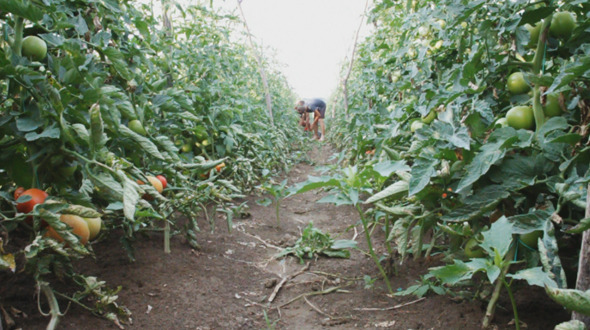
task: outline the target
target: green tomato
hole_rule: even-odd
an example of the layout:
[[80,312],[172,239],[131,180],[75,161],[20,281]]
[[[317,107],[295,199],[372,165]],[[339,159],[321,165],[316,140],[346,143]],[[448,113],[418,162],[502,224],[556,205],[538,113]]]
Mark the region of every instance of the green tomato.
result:
[[421,121],[426,124],[430,124],[436,117],[437,115],[436,111],[432,110],[427,114],[427,115],[421,118]]
[[424,126],[424,125],[425,124],[418,120],[412,122],[410,129],[412,133],[421,128]]
[[134,132],[143,136],[147,135],[147,133],[141,122],[137,119],[133,119],[135,120],[131,120],[128,124],[128,127]]
[[530,33],[530,37],[528,45],[528,47],[532,48],[536,48],[540,34],[541,30],[542,22],[543,21],[539,22],[534,26],[530,25],[531,24],[526,24],[525,27],[529,32]]
[[524,78],[524,76],[522,72],[516,72],[511,74],[508,78],[507,83],[507,89],[513,94],[520,94],[525,93],[530,90],[530,87]]
[[74,163],[64,164],[59,168],[59,170],[60,174],[66,179],[74,175],[74,174],[78,168],[78,163],[76,162],[72,162]]
[[549,30],[551,35],[559,38],[568,39],[570,36],[576,25],[575,19],[572,13],[568,12],[559,12],[555,14],[554,13]]
[[185,153],[192,151],[192,145],[189,143],[184,143],[181,148],[181,151]]
[[538,247],[538,239],[542,237],[543,236],[543,232],[542,230],[538,230],[529,233],[523,234],[520,235],[520,241],[525,244],[529,247],[535,249]]
[[479,246],[479,244],[475,238],[470,238],[465,245],[464,249],[465,255],[469,258],[482,258],[486,255],[485,254],[484,250]]
[[47,51],[47,46],[44,40],[36,36],[26,36],[22,41],[22,54],[32,60],[39,61],[45,58]]
[[551,117],[560,116],[562,113],[562,111],[559,100],[559,94],[553,93],[547,95],[545,104],[544,108],[544,112],[545,116],[550,118]]
[[506,121],[508,125],[516,129],[525,129],[530,130],[534,128],[535,124],[534,114],[532,108],[528,106],[515,106],[509,110],[506,114]]

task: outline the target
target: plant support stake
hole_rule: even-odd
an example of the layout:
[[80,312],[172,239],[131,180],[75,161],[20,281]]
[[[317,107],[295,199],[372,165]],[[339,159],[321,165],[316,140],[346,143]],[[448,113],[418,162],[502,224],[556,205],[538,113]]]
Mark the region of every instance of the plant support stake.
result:
[[[586,230],[583,234],[580,251],[578,269],[576,286],[576,290],[586,291],[590,289],[590,230]],[[578,320],[584,323],[588,327],[590,327],[590,317],[577,312],[572,312],[572,320]],[[590,183],[587,188],[587,195],[585,217],[590,217]]]
[[271,124],[271,126],[274,126],[271,97],[270,94],[268,82],[263,66],[262,58],[256,51],[255,44],[254,46],[249,28],[247,24],[245,16],[242,9],[241,4],[242,0],[237,0],[238,5],[242,18],[248,37],[249,42],[253,51],[255,57],[259,65],[258,67],[262,81],[265,91],[265,95],[267,108]]

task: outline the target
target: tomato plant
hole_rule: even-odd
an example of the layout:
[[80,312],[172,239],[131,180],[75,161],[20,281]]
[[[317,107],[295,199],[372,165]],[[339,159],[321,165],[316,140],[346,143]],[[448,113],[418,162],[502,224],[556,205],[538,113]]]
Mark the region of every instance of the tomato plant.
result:
[[[584,218],[586,185],[573,182],[587,177],[587,163],[588,151],[581,147],[590,137],[583,128],[589,123],[587,102],[589,93],[584,74],[589,58],[583,44],[590,42],[590,35],[582,31],[589,25],[579,17],[586,17],[589,4],[565,2],[467,2],[444,0],[406,3],[390,1],[376,3],[369,16],[376,30],[360,44],[346,88],[340,90],[333,103],[338,105],[334,140],[347,161],[360,167],[370,166],[368,158],[358,154],[366,146],[374,146],[381,162],[393,162],[400,168],[388,177],[386,185],[370,184],[375,193],[367,200],[396,220],[385,244],[393,242],[397,251],[402,259],[411,254],[416,258],[430,256],[435,249],[453,258],[466,238],[483,235],[479,245],[486,253],[481,257],[490,268],[481,268],[482,260],[455,263],[429,272],[438,280],[451,287],[479,272],[486,272],[493,291],[482,326],[489,327],[502,286],[506,288],[514,305],[515,323],[519,325],[516,302],[512,294],[511,283],[517,278],[533,285],[562,288],[567,286],[563,277],[558,245],[563,236],[558,233],[579,221],[568,224],[555,222],[553,216],[575,219]],[[528,250],[521,255],[516,247],[518,238],[539,230],[543,231],[542,241],[546,249]],[[440,47],[427,47],[417,31],[423,26],[429,26],[428,36],[440,43]],[[414,118],[427,118],[435,108],[438,117],[427,125]],[[526,269],[519,270],[511,264],[515,258],[526,261]],[[573,95],[577,102],[561,100],[554,95]],[[540,258],[546,260],[543,271],[538,271]],[[418,215],[411,212],[416,208],[421,210]]]

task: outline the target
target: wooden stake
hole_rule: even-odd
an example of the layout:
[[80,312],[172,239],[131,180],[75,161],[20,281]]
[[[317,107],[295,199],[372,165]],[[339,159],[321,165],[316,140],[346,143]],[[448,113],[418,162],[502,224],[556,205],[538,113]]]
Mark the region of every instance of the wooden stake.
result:
[[238,6],[242,17],[243,23],[247,31],[248,39],[254,55],[257,60],[259,72],[262,80],[265,91],[265,95],[267,108],[270,120],[271,126],[274,126],[274,122],[272,108],[272,104],[271,99],[268,82],[265,71],[263,67],[262,57],[257,53],[255,46],[252,40],[251,34],[244,14],[241,5],[242,0],[237,0]]
[[[590,289],[590,229],[583,232],[581,248],[580,251],[578,269],[576,287],[577,290],[586,291]],[[573,311],[572,316],[572,320],[578,320],[584,323],[588,327],[590,327],[590,316],[584,315]],[[590,183],[587,188],[587,201],[585,213],[585,217],[590,217]]]

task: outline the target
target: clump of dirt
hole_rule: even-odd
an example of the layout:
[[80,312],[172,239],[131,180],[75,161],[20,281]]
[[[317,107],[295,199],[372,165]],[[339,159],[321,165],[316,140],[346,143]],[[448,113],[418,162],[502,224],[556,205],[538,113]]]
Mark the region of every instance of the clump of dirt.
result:
[[[264,207],[255,203],[259,196],[247,197],[251,217],[244,219],[234,219],[234,229],[229,233],[221,217],[214,233],[209,231],[209,226],[203,218],[198,220],[203,231],[197,236],[202,248],[198,251],[191,249],[182,237],[172,237],[170,255],[163,252],[163,238],[158,232],[139,238],[135,244],[137,261],[131,262],[124,253],[116,235],[93,246],[97,258],[83,260],[76,265],[79,273],[96,276],[113,287],[121,286],[118,302],[131,310],[133,323],[124,327],[132,329],[258,329],[277,327],[282,329],[357,328],[373,328],[428,329],[432,328],[471,329],[480,328],[487,302],[476,300],[458,300],[449,296],[429,295],[424,298],[388,296],[384,283],[378,279],[369,287],[365,277],[377,278],[379,274],[371,258],[355,249],[348,260],[320,257],[301,264],[296,257],[273,258],[282,248],[294,244],[310,221],[319,229],[337,239],[356,238],[362,250],[367,248],[362,236],[358,217],[354,208],[315,203],[327,193],[319,191],[310,191],[281,201],[281,225],[277,227],[274,206]],[[549,300],[542,290],[526,287],[517,292],[520,316],[530,329],[550,329],[570,316],[562,308]],[[49,321],[37,311],[34,289],[24,285],[17,296],[3,297],[1,303],[7,310],[11,307],[25,312],[14,318],[18,327],[25,329],[42,329]],[[97,317],[77,306],[72,306],[59,325],[63,329],[117,329],[113,323]],[[437,261],[410,260],[398,267],[399,273],[391,278],[393,288],[404,289],[416,283]],[[501,300],[494,323],[500,329],[511,329],[512,311],[509,300]],[[301,162],[288,173],[289,185],[302,181],[314,172],[314,166]],[[326,164],[332,151],[328,145],[316,144],[309,157],[318,165]],[[382,251],[383,234],[375,230],[376,250]]]

